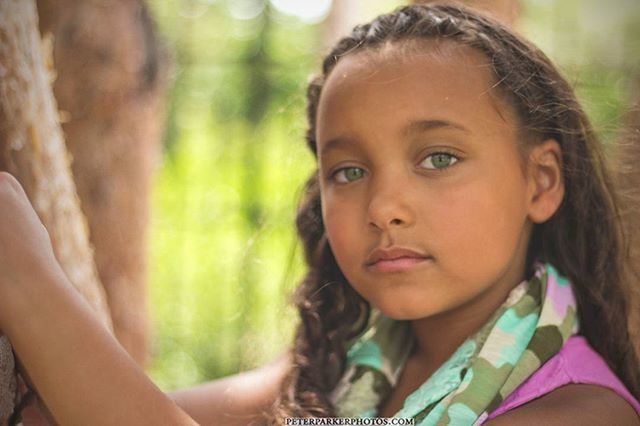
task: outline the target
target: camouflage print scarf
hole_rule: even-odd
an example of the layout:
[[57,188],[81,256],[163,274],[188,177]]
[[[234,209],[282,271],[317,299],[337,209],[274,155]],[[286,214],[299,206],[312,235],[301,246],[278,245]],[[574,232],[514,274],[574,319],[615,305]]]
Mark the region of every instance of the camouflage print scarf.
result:
[[[534,277],[515,286],[503,304],[477,333],[466,340],[434,374],[405,400],[404,406],[394,417],[415,418],[415,425],[471,425],[481,423],[516,387],[522,383],[545,362],[560,350],[566,340],[578,331],[575,299],[569,281],[558,273],[552,265],[537,262]],[[413,342],[408,321],[395,321],[373,310],[370,325],[360,338],[353,343],[348,351],[346,372],[331,396],[340,417],[375,417],[379,405],[395,386]]]

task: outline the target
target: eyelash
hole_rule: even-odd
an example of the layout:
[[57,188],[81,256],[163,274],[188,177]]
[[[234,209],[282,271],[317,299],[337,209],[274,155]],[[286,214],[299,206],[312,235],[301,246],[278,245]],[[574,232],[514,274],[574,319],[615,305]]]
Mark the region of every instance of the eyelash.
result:
[[[428,170],[443,171],[449,168],[461,160],[458,156],[453,153],[445,151],[437,151],[430,154],[424,157],[424,158],[419,164],[424,163],[427,159],[432,158],[438,155],[445,155],[452,158],[454,160],[452,164],[446,166],[441,168],[433,167],[423,167]],[[355,179],[351,181],[345,179],[345,181],[339,181],[338,177],[340,173],[344,173],[349,170],[355,169],[363,171],[361,177],[367,172],[363,168],[352,166],[348,167],[344,167],[336,170],[330,175],[330,179],[334,181],[339,184],[346,184],[351,183],[359,179]]]

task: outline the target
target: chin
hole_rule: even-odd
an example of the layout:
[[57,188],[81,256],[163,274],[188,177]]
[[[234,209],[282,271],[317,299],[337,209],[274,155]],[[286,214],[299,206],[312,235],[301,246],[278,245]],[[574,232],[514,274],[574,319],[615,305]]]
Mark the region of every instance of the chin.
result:
[[412,306],[412,304],[404,304],[399,301],[394,303],[389,301],[377,304],[372,303],[380,312],[386,316],[395,320],[416,320],[438,314],[440,312],[434,307],[433,309],[423,306]]

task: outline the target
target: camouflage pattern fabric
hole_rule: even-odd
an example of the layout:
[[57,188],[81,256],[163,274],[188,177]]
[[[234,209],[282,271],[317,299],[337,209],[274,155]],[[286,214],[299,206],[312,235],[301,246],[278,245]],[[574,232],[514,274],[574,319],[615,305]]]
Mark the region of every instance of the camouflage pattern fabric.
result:
[[[578,332],[578,322],[575,298],[569,281],[550,264],[537,262],[533,277],[520,283],[512,290],[503,304],[477,333],[467,339],[434,374],[405,400],[403,408],[394,417],[415,418],[415,425],[478,425],[519,385],[562,348],[567,339]],[[410,353],[413,342],[409,321],[395,321],[373,309],[369,326],[363,334],[351,344],[347,357],[347,370],[331,396],[339,416],[360,418],[376,416],[378,406],[389,394],[397,382],[404,363]]]

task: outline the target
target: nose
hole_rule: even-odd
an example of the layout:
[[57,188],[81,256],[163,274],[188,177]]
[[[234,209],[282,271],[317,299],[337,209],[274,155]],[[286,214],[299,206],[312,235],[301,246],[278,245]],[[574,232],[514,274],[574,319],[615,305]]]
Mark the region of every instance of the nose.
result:
[[415,212],[411,203],[411,191],[402,191],[407,187],[397,180],[389,180],[385,182],[378,183],[370,188],[368,211],[369,226],[384,231],[393,228],[399,228],[411,226],[415,220]]

